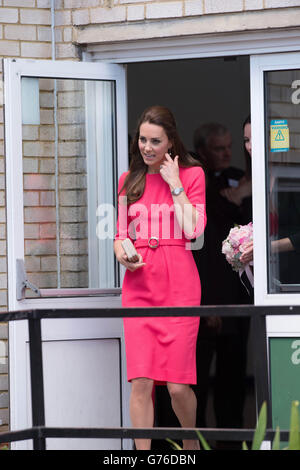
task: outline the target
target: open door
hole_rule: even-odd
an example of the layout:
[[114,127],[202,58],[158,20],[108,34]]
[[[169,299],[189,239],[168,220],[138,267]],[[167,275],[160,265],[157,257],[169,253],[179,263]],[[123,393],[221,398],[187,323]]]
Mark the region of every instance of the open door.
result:
[[[77,62],[6,59],[4,63],[5,85],[5,117],[9,309],[85,308],[121,306],[121,277],[113,253],[113,240],[118,176],[127,169],[128,149],[126,88],[125,69],[121,65]],[[128,386],[126,378],[122,319],[69,319],[42,320],[43,356],[46,426],[85,426],[89,427],[110,426],[128,426]],[[31,427],[31,409],[29,383],[28,336],[27,323],[22,321],[9,324],[10,428],[14,430]],[[119,440],[65,439],[47,439],[47,449],[125,449],[130,444]],[[19,449],[27,449],[28,442],[14,445]]]
[[[291,306],[300,304],[300,65],[300,53],[283,53],[251,57],[251,98],[252,132],[254,225],[254,266],[255,300],[256,305],[286,305]],[[291,401],[300,399],[300,376],[299,372],[300,362],[300,316],[279,315],[267,317],[267,329],[272,410],[272,426],[275,430],[277,425],[282,429],[288,429],[290,424]]]

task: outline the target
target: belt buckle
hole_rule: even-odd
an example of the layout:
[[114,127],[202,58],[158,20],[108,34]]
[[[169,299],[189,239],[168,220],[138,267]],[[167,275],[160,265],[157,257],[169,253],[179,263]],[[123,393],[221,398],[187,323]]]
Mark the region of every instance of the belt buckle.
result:
[[[148,246],[153,249],[157,248],[159,245],[159,238],[158,238],[154,236],[153,236],[149,238],[148,242]],[[151,240],[155,240],[156,242],[156,244],[151,244]]]

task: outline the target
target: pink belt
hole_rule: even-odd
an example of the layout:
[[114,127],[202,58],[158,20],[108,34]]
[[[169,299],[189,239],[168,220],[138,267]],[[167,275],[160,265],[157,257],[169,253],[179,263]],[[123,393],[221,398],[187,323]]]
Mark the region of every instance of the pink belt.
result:
[[159,246],[173,246],[171,245],[181,246],[185,247],[186,243],[186,240],[182,239],[160,239],[157,237],[152,236],[148,239],[137,239],[134,243],[134,244],[136,248],[143,247],[147,247],[147,246],[153,249],[157,248]]

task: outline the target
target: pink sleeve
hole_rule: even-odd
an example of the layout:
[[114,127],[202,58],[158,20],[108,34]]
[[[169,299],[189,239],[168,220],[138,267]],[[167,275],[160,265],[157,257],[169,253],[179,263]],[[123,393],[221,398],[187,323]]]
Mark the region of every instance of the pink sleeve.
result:
[[190,172],[191,174],[186,192],[188,198],[190,202],[196,209],[199,215],[197,223],[194,232],[191,236],[184,235],[189,239],[193,239],[199,237],[204,231],[206,224],[206,220],[205,195],[205,173],[201,167],[192,167]]
[[124,172],[121,176],[119,180],[118,189],[118,212],[116,228],[115,240],[123,240],[128,238],[128,207],[124,200],[121,200],[126,197],[124,191],[119,195],[121,189],[123,185],[128,172]]

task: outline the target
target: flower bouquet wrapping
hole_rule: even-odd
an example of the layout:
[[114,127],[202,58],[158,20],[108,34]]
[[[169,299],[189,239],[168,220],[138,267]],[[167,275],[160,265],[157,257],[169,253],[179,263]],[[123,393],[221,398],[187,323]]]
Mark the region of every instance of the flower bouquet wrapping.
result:
[[252,286],[254,285],[253,274],[251,267],[249,267],[253,265],[253,262],[247,264],[243,264],[240,260],[240,258],[245,249],[246,245],[253,240],[253,225],[251,221],[249,224],[240,226],[241,225],[237,225],[231,229],[226,239],[222,243],[222,253],[225,255],[226,259],[235,271],[239,272],[240,278],[244,270]]

